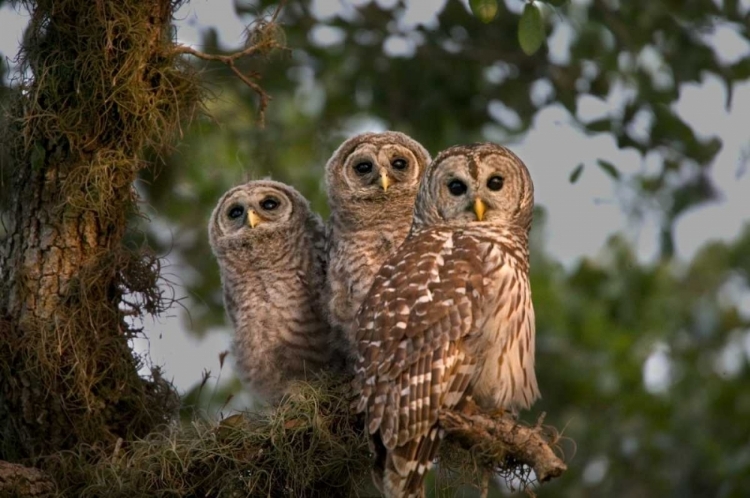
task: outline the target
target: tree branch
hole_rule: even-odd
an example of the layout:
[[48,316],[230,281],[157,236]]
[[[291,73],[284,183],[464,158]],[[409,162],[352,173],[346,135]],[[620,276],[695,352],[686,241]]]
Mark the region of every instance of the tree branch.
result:
[[245,74],[236,66],[236,62],[241,59],[265,53],[275,48],[284,48],[274,35],[274,31],[277,27],[276,21],[286,1],[281,1],[278,5],[269,19],[260,21],[248,36],[249,41],[255,38],[256,41],[240,51],[225,55],[219,54],[209,54],[184,45],[174,45],[173,54],[188,54],[203,60],[220,62],[228,66],[250,89],[257,94],[260,100],[258,110],[258,116],[261,128],[265,122],[265,112],[271,98],[257,82],[261,77],[255,73]]
[[446,430],[448,439],[467,449],[477,448],[485,454],[498,457],[497,466],[501,466],[509,457],[527,465],[533,469],[539,482],[544,482],[557,477],[567,470],[567,466],[555,453],[552,448],[557,439],[547,435],[540,423],[532,427],[520,425],[510,416],[492,418],[481,414],[469,414],[461,412],[444,411],[439,414],[440,425]]
[[52,496],[55,489],[55,485],[49,476],[38,469],[8,462],[0,461],[0,496],[37,497],[43,497]]

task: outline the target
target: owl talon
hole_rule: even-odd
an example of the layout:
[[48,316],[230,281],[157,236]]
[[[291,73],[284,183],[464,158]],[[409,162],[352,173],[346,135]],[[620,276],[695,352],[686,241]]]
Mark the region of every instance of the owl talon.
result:
[[471,396],[468,396],[462,400],[459,410],[463,415],[471,417],[480,411],[478,406]]
[[493,410],[488,413],[488,416],[492,419],[496,419],[503,418],[506,414],[511,413],[506,410],[502,408],[498,408]]

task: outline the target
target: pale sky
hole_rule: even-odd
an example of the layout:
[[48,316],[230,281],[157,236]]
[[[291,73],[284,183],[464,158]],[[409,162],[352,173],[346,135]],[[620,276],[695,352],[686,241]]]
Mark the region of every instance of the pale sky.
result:
[[[610,178],[595,165],[598,158],[615,163],[625,177],[643,171],[658,171],[658,157],[641,158],[636,151],[618,151],[613,137],[606,135],[591,137],[584,135],[573,126],[567,110],[558,105],[545,108],[536,115],[532,128],[522,141],[512,147],[528,166],[535,183],[536,202],[547,209],[546,249],[568,267],[583,256],[596,256],[610,235],[624,230],[633,240],[643,261],[651,261],[657,253],[658,229],[655,217],[647,215],[642,221],[631,220],[622,210],[620,200],[628,195],[627,187],[615,188]],[[736,237],[750,214],[750,172],[745,172],[742,162],[750,156],[750,83],[735,86],[732,110],[726,113],[724,85],[715,77],[707,77],[699,84],[684,85],[674,109],[701,136],[719,136],[724,144],[711,169],[712,176],[721,193],[720,201],[685,214],[677,223],[675,237],[678,257],[684,261],[689,259],[709,240],[730,240]],[[203,369],[218,371],[218,354],[228,347],[230,334],[209,334],[201,341],[191,338],[182,328],[182,309],[174,309],[156,322],[146,324],[151,340],[137,341],[136,348],[142,352],[150,347],[152,361],[163,366],[180,390],[186,390],[197,382]],[[200,31],[209,26],[216,27],[223,45],[228,47],[241,45],[245,25],[235,14],[232,0],[191,0],[177,12],[178,37],[182,43],[196,45],[200,39]],[[6,56],[14,56],[28,16],[5,5],[0,11],[0,52]],[[726,61],[735,61],[750,53],[750,45],[730,26],[720,26],[712,33],[705,35]],[[627,89],[614,89],[606,101],[583,95],[579,102],[579,117],[589,120],[614,112],[627,96]],[[446,0],[412,2],[398,23],[403,27],[432,22]],[[320,20],[327,20],[338,14],[351,15],[351,5],[370,1],[315,0],[313,12]],[[552,58],[565,60],[572,27],[555,17],[556,27],[549,41]],[[665,362],[657,359],[665,353],[660,348],[645,366],[645,382],[657,385],[665,380]],[[395,56],[409,56],[418,40],[396,36],[386,41],[385,50]],[[624,63],[642,64],[655,79],[669,77],[660,70],[658,55],[645,50],[636,60]],[[338,36],[335,29],[324,29],[314,34],[314,44],[336,44]],[[499,103],[490,106],[490,116],[499,121],[515,119],[512,112]],[[575,166],[583,162],[586,168],[577,184],[570,184],[568,178]],[[502,68],[488,68],[487,78],[502,78]],[[522,0],[505,0],[510,9],[521,11]],[[179,262],[173,261],[172,273],[180,274]],[[532,92],[545,92],[544,84],[539,84]],[[750,0],[742,0],[743,7],[750,10]],[[379,4],[392,5],[394,1],[378,0]],[[224,378],[231,376],[225,367]],[[743,298],[750,304],[750,295]]]

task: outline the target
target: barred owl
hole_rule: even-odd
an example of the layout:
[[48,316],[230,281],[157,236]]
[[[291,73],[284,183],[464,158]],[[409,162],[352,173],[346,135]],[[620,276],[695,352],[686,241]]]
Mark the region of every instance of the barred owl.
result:
[[519,158],[502,146],[488,143],[453,147],[441,152],[427,170],[417,195],[412,229],[400,249],[382,265],[357,316],[358,359],[356,369],[359,394],[356,410],[366,413],[366,423],[376,458],[373,480],[387,497],[421,496],[423,477],[433,462],[443,434],[437,419],[440,409],[460,408],[469,398],[485,410],[528,408],[539,396],[534,368],[535,324],[528,274],[529,266],[528,239],[532,220],[533,186],[528,170]]
[[321,370],[331,362],[330,330],[317,304],[317,296],[325,278],[324,228],[320,217],[312,211],[306,199],[292,187],[269,179],[242,184],[224,193],[212,215],[209,228],[210,245],[219,263],[225,306],[235,330],[233,349],[240,376],[261,399],[273,404],[283,395],[291,380],[304,378]]
[[399,247],[409,231],[418,184],[431,157],[423,146],[403,133],[389,131],[381,133],[364,133],[346,140],[333,155],[326,167],[327,194],[331,213],[327,228],[327,251],[328,261],[327,286],[324,298],[330,323],[338,330],[340,347],[344,354],[353,358],[356,350],[354,322],[357,311],[383,261]]

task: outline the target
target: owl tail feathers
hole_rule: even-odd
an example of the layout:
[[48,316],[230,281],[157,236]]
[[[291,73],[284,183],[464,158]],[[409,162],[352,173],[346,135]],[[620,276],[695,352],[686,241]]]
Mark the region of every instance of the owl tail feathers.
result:
[[425,477],[437,455],[440,442],[443,436],[443,431],[435,424],[426,435],[418,439],[410,441],[389,451],[385,451],[384,458],[377,458],[375,467],[373,471],[373,481],[383,495],[387,498],[423,498],[425,493],[423,483]]

